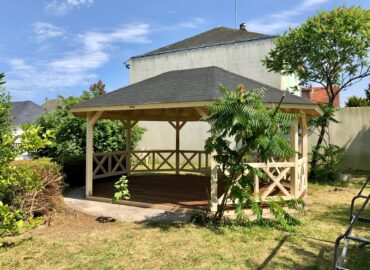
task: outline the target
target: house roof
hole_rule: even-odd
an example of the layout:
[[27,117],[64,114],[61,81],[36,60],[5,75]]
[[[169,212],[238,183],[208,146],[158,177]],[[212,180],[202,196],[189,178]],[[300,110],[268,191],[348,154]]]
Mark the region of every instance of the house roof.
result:
[[169,45],[141,55],[132,57],[132,58],[136,58],[143,57],[160,54],[185,50],[207,47],[212,46],[230,44],[234,43],[265,39],[273,38],[276,36],[263,34],[252,32],[246,30],[234,29],[223,27],[217,27],[210,30],[191,37],[175,43]]
[[221,98],[219,91],[219,87],[221,84],[229,88],[235,88],[241,83],[245,85],[246,89],[252,89],[258,87],[264,87],[266,90],[264,100],[267,103],[278,103],[284,93],[287,93],[283,103],[298,105],[300,104],[311,105],[315,104],[308,100],[282,91],[278,89],[214,66],[212,67],[198,68],[183,70],[170,71],[156,76],[119,89],[97,97],[92,100],[83,102],[72,107],[72,111],[84,111],[84,109],[99,107],[133,106],[151,104],[156,104],[163,105],[167,103],[180,103],[189,102],[212,101]]
[[12,102],[11,105],[12,105],[11,114],[14,119],[13,120],[13,125],[18,125],[26,123],[30,123],[34,122],[37,117],[37,116],[41,115],[44,111],[43,107],[31,101],[22,101],[18,102]]
[[61,106],[63,103],[61,99],[47,99],[43,105],[42,106],[46,112],[50,112],[55,110],[59,107],[57,106]]

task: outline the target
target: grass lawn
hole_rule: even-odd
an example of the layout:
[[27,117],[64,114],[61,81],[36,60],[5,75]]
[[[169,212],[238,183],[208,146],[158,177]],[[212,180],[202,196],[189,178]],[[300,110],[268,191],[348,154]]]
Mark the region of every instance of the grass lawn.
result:
[[[359,184],[351,184],[346,187],[338,187],[327,185],[310,184],[308,206],[304,213],[297,214],[305,225],[298,226],[298,233],[288,233],[267,227],[227,228],[215,230],[200,227],[190,224],[174,224],[156,223],[146,224],[116,223],[100,224],[92,217],[68,210],[57,215],[50,226],[45,225],[16,237],[8,239],[7,247],[0,248],[0,269],[229,269],[331,269],[335,238],[348,227],[348,212],[352,196],[358,192]],[[354,246],[350,247],[347,266],[353,269],[370,269],[370,247],[361,250]],[[354,230],[354,234],[370,238],[370,226],[360,225]],[[370,210],[366,213],[370,217]]]

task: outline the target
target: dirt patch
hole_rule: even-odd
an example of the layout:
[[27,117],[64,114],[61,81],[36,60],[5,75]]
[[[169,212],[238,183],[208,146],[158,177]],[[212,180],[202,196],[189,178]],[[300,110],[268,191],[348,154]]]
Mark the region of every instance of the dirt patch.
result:
[[112,230],[120,228],[123,224],[119,222],[113,222],[103,223],[98,221],[95,217],[84,214],[65,207],[53,216],[49,223],[40,226],[34,230],[30,231],[31,234],[35,236],[37,235],[54,234],[63,233],[61,234],[80,233],[85,233],[93,231],[106,231],[107,229]]

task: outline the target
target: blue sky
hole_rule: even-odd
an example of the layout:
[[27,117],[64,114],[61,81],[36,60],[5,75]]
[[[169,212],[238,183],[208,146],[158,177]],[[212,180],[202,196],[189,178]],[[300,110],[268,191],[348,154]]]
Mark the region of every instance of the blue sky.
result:
[[[160,47],[218,26],[234,27],[234,0],[143,0],[129,1],[107,0],[35,0],[31,1],[3,0],[0,21],[0,71],[6,73],[7,89],[12,95],[13,100],[32,100],[41,104],[47,98],[54,98],[60,95],[78,95],[99,79],[106,83],[108,91],[113,90],[128,84],[129,72],[122,63],[131,57]],[[328,10],[339,5],[359,5],[370,9],[370,1],[310,0],[237,0],[237,22],[247,22],[248,30],[262,33],[277,34],[284,32],[290,26],[295,26],[322,9]],[[363,91],[370,79],[366,79],[341,95],[342,103],[350,94],[363,95]]]

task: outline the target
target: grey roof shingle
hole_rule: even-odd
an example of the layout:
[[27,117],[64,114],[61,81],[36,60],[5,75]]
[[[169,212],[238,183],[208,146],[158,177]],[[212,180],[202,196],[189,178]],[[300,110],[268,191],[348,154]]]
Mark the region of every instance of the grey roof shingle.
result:
[[26,123],[30,123],[34,122],[37,117],[38,116],[45,112],[44,111],[43,107],[31,101],[23,101],[19,102],[12,102],[11,114],[13,118],[13,123],[12,123],[14,126]]
[[233,29],[224,27],[217,27],[210,30],[191,37],[175,43],[169,45],[141,55],[132,57],[133,58],[143,57],[153,55],[184,50],[206,47],[220,45],[249,41],[263,39],[274,38],[275,36],[246,31],[246,30]]
[[[170,71],[125,87],[76,105],[71,108],[103,107],[108,106],[127,106],[132,105],[155,104],[185,102],[208,101],[215,100],[221,98],[219,91],[220,84],[230,88],[234,88],[241,83],[245,85],[246,89],[250,89],[258,87],[265,87],[266,90],[264,100],[267,103],[275,103],[279,102],[284,92],[280,90],[264,84],[228,71],[218,67],[208,67],[204,68],[199,68],[183,70]],[[310,101],[300,97],[291,94],[287,94],[283,103],[292,104],[315,104]]]

